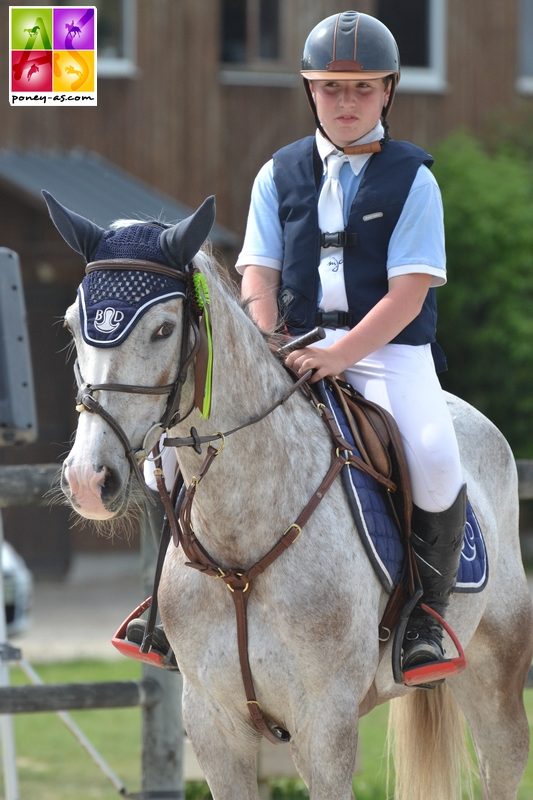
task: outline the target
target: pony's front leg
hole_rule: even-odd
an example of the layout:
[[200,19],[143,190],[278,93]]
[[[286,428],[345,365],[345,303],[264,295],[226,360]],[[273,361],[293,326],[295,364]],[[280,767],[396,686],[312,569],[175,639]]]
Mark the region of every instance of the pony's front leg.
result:
[[214,800],[260,800],[257,779],[257,759],[260,737],[251,727],[248,722],[213,703],[208,696],[203,695],[185,681],[183,695],[183,717],[185,729],[190,740],[199,763],[203,771]]
[[292,740],[292,755],[298,770],[309,788],[311,800],[353,800],[352,782],[355,769],[357,746],[358,706],[352,692],[348,691],[345,685],[323,696],[313,709],[312,717],[302,730],[299,730]]

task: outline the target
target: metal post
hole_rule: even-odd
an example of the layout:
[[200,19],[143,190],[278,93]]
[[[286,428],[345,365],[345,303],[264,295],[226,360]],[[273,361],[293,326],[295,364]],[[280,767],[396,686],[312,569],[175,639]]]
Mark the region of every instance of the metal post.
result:
[[[181,709],[182,680],[180,674],[143,664],[143,677],[155,680],[159,685],[161,692],[159,702],[148,708],[143,708],[142,717],[143,725],[142,738],[142,776],[143,800],[154,798],[168,798],[168,800],[181,800],[185,797],[183,785],[183,727]],[[158,496],[153,493],[158,505],[145,509],[141,525],[141,547],[142,577],[145,597],[152,593],[155,567],[164,512]]]
[[[2,748],[3,771],[4,777],[5,800],[20,800],[16,764],[15,742],[14,738],[13,721],[11,715],[3,714],[0,718],[0,737]],[[5,687],[9,686],[8,650],[3,579],[3,570],[0,568],[0,686]],[[3,546],[3,528],[2,513],[0,509],[0,559]]]

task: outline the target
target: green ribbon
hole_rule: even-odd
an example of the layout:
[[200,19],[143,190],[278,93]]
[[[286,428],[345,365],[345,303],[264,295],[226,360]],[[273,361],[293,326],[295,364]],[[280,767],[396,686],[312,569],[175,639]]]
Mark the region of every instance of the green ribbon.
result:
[[206,333],[208,348],[208,354],[206,368],[206,374],[202,406],[200,412],[204,418],[209,418],[211,408],[212,386],[213,362],[213,349],[212,330],[209,309],[210,302],[207,282],[204,275],[197,270],[193,275],[193,283],[197,302],[201,311]]

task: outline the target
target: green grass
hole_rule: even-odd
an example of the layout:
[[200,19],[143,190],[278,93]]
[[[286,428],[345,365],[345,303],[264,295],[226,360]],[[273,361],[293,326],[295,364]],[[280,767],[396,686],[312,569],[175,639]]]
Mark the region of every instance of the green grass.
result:
[[[37,798],[42,800],[114,800],[119,794],[54,713],[16,715],[15,723],[17,763],[21,800]],[[73,718],[130,792],[140,791],[140,715],[137,708],[71,712]],[[361,721],[360,741],[361,765],[354,782],[357,800],[385,800],[385,738],[387,707],[382,705]],[[140,666],[125,659],[117,662],[86,661],[38,666],[37,671],[46,683],[63,683],[85,681],[137,680],[140,676]],[[273,800],[303,800],[309,796],[299,781],[278,781],[273,783]],[[533,797],[533,764],[529,763],[518,797],[523,800]],[[210,795],[205,785],[196,783],[187,786],[187,800],[209,800]],[[21,670],[13,668],[10,675],[12,685],[20,685],[28,682]],[[531,728],[533,724],[533,690],[527,690],[525,699]]]
[[[101,771],[55,713],[35,713],[15,716],[16,753],[21,800],[37,798],[44,800],[110,800],[117,798],[118,793],[107,777]],[[140,791],[140,714],[137,708],[72,711],[70,715],[130,792]],[[45,683],[56,683],[131,680],[140,679],[140,666],[125,659],[117,662],[77,662],[37,666],[36,670]],[[28,682],[21,670],[13,668],[10,681],[14,685]]]

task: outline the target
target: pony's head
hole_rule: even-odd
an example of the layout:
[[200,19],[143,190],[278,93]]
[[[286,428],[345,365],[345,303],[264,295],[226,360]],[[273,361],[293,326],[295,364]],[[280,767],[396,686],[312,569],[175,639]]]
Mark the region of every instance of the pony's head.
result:
[[170,227],[159,222],[129,222],[104,229],[63,206],[48,193],[43,193],[53,222],[65,241],[87,261],[86,274],[78,290],[78,299],[65,313],[65,324],[72,333],[77,355],[75,372],[78,385],[77,408],[80,414],[74,445],[64,462],[61,487],[73,509],[87,519],[108,520],[124,514],[128,503],[145,488],[139,466],[165,430],[177,422],[192,407],[191,380],[187,380],[188,368],[194,360],[199,345],[198,318],[200,313],[194,289],[194,259],[210,232],[215,216],[214,197],[207,198],[194,214]]

